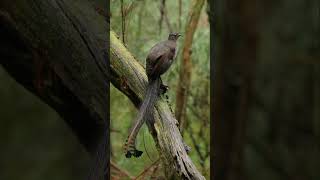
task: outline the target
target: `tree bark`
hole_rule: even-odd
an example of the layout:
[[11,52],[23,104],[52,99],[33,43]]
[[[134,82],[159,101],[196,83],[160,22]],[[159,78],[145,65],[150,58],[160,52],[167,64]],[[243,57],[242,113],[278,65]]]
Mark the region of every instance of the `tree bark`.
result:
[[248,116],[250,106],[249,105],[251,95],[254,69],[257,57],[257,49],[256,45],[258,44],[257,25],[258,12],[256,0],[244,0],[238,1],[232,0],[215,2],[213,11],[217,13],[215,28],[215,47],[216,55],[214,83],[214,99],[213,106],[214,110],[213,115],[214,126],[213,131],[213,144],[214,156],[213,166],[215,179],[228,180],[236,180],[247,179],[243,171],[244,164],[243,161],[243,151],[245,143],[245,137],[246,123]]
[[203,6],[205,1],[203,0],[193,0],[192,3],[189,13],[190,14],[185,29],[184,45],[182,53],[181,64],[181,68],[179,78],[179,83],[177,89],[176,96],[176,115],[177,119],[179,122],[180,126],[180,130],[183,130],[183,126],[185,125],[185,118],[186,108],[188,93],[190,87],[192,67],[191,56],[192,51],[191,48],[192,48],[193,36],[197,27],[198,22],[201,12]]
[[89,152],[94,153],[103,134],[104,123],[108,123],[108,111],[104,108],[108,107],[109,99],[107,95],[109,85],[107,75],[108,71],[107,58],[107,35],[104,29],[108,26],[103,17],[96,13],[91,5],[84,0],[75,2],[68,0],[37,0],[26,3],[22,0],[3,0],[0,3],[1,36],[5,39],[1,41],[1,63],[6,70],[20,83],[27,89],[36,95],[56,110],[75,131],[78,136]]
[[98,151],[98,169],[93,169],[93,176],[110,176],[108,171],[109,159],[106,155],[107,149],[110,145],[107,132],[109,131],[109,116],[108,112],[109,100],[109,92],[107,43],[109,37],[106,32],[108,25],[104,17],[94,10],[94,6],[85,0],[72,1],[70,0],[36,0],[32,1],[16,0],[2,0],[0,3],[0,32],[1,36],[0,47],[0,54],[1,64],[6,70],[15,80],[50,106],[58,113],[73,130],[79,140],[90,154],[94,156]]

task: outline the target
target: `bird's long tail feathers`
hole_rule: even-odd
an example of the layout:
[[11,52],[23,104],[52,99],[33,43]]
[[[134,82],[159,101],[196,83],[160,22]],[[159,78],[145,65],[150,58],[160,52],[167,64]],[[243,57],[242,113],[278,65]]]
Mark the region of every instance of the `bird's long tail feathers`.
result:
[[155,78],[157,79],[150,79],[148,84],[147,91],[141,106],[140,107],[138,115],[129,133],[129,135],[126,141],[124,148],[126,155],[127,158],[130,158],[133,154],[133,156],[137,157],[141,156],[142,152],[136,149],[135,144],[137,135],[141,127],[147,118],[148,120],[152,114],[154,104],[158,95],[159,90],[161,81],[160,82],[160,78]]

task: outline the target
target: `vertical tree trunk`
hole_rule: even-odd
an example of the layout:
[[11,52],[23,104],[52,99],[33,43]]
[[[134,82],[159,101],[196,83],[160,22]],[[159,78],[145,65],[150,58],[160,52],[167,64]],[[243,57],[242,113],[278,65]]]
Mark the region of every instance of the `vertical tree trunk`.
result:
[[184,125],[186,109],[188,91],[190,87],[191,78],[192,66],[191,58],[193,37],[196,29],[201,12],[203,6],[205,1],[203,0],[193,0],[192,3],[189,13],[189,18],[186,24],[184,38],[184,45],[182,53],[181,64],[181,68],[179,78],[179,83],[177,88],[176,109],[176,117],[179,122],[180,130],[182,130]]
[[256,34],[257,24],[257,15],[256,0],[243,0],[239,1],[231,0],[220,2],[220,4],[216,3],[214,7],[217,13],[217,32],[222,34],[217,34],[219,41],[215,43],[222,46],[216,47],[217,57],[215,60],[215,66],[214,101],[213,105],[214,111],[213,115],[214,127],[213,131],[214,155],[214,173],[215,179],[224,180],[240,180],[245,179],[242,168],[243,166],[243,158],[242,158],[244,143],[246,123],[248,116],[250,95],[251,95],[252,74],[254,69],[256,58],[257,32]]
[[182,9],[182,0],[179,0],[178,3],[179,12],[178,19],[178,29],[180,32],[181,28],[181,23]]

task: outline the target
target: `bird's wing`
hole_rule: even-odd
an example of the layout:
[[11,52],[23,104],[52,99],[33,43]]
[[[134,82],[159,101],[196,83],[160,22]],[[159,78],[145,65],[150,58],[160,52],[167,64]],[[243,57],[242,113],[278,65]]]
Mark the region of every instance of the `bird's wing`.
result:
[[170,48],[165,45],[165,42],[161,42],[152,47],[148,55],[147,59],[153,63],[151,64],[155,64],[159,58],[165,54],[171,53],[170,52]]
[[[168,59],[168,54],[164,54],[160,56],[159,57],[155,63],[153,68],[152,69],[151,76],[160,76],[158,75],[162,74],[163,65],[165,64]],[[154,74],[157,72],[159,74]]]

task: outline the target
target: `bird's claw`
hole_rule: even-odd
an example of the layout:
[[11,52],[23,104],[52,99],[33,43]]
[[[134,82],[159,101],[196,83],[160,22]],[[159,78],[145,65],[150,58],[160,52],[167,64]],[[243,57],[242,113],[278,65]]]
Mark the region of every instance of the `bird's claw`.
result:
[[169,89],[170,88],[166,85],[162,84],[160,86],[160,90],[161,94],[165,94]]
[[143,152],[136,149],[131,150],[127,151],[125,155],[127,159],[128,158],[132,158],[130,157],[133,156],[137,158],[141,156]]

